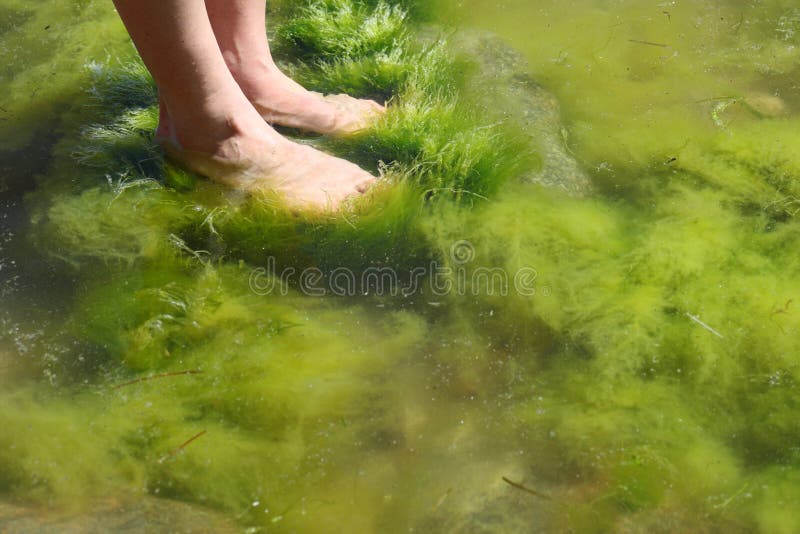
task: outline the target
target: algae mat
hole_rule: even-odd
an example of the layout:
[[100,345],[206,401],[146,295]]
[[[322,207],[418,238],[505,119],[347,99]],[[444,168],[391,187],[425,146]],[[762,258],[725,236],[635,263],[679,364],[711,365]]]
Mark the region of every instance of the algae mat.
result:
[[[270,198],[243,198],[165,164],[149,137],[156,120],[154,87],[132,50],[109,1],[1,1],[0,6],[0,218],[0,529],[116,528],[123,508],[125,524],[156,531],[171,528],[148,513],[175,518],[186,527],[267,532],[576,532],[798,531],[800,480],[798,408],[799,240],[798,68],[800,12],[788,2],[598,2],[474,2],[466,12],[440,3],[334,0],[275,4],[270,11],[270,27],[285,68],[312,88],[390,99],[391,111],[375,130],[347,140],[302,139],[383,173],[383,185],[342,215],[292,214]],[[496,32],[528,56],[529,73],[521,72],[518,57],[481,33],[479,50],[444,27],[445,20]],[[564,188],[565,177],[593,187]]]

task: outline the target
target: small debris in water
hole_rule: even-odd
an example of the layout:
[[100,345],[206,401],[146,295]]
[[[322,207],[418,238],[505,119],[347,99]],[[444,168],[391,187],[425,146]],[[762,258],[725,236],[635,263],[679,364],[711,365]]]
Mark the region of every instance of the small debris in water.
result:
[[448,488],[448,489],[439,499],[431,509],[431,512],[434,513],[438,510],[451,494],[452,494],[453,488]]
[[666,48],[670,45],[666,44],[653,42],[641,40],[631,39],[629,39],[629,42],[646,45]]
[[790,299],[784,304],[783,308],[774,308],[773,313],[772,311],[771,315],[781,314],[785,314],[789,312],[788,311],[794,299]]
[[686,312],[686,316],[699,325],[708,331],[722,339],[725,337],[723,335],[713,328],[699,319],[700,318],[688,312]]
[[521,484],[512,481],[506,477],[502,477],[503,481],[513,487],[520,490],[543,499],[552,500],[552,497],[551,497],[536,490],[527,487]]
[[174,450],[167,455],[159,459],[158,463],[163,463],[167,459],[174,456],[184,450],[187,446],[207,433],[207,430],[203,430],[197,434],[186,441]]

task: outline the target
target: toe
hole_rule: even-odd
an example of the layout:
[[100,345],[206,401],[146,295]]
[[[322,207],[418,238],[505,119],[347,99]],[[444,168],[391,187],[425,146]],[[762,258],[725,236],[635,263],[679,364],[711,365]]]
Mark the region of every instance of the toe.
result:
[[363,102],[366,102],[367,106],[371,111],[379,113],[385,113],[386,111],[386,107],[373,100],[366,100]]
[[370,175],[363,178],[356,183],[355,188],[358,193],[364,193],[376,182],[376,178]]

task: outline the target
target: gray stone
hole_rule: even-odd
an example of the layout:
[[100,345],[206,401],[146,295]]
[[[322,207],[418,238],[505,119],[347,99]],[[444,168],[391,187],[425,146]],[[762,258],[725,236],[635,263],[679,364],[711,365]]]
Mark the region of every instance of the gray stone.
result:
[[240,532],[242,527],[237,527],[218,513],[181,502],[150,497],[127,501],[116,501],[108,500],[95,503],[86,511],[69,513],[50,509],[21,506],[0,502],[0,534],[102,534],[108,533],[127,534],[148,532],[148,534],[171,533],[211,533],[220,534]]
[[532,78],[529,64],[523,55],[491,32],[472,30],[456,33],[451,40],[457,51],[477,63],[476,73],[469,81],[477,96],[482,99],[487,110],[519,125],[525,134],[532,150],[542,158],[541,168],[524,176],[523,180],[562,190],[573,196],[585,196],[590,193],[592,188],[589,176],[570,152],[565,142],[565,130],[562,123],[559,104],[555,97]]

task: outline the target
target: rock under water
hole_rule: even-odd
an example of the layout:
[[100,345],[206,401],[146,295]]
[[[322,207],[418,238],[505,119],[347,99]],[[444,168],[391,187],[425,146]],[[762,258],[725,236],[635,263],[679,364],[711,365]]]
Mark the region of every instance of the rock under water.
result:
[[67,513],[44,509],[20,506],[0,502],[0,532],[7,534],[52,534],[133,533],[146,532],[155,534],[162,533],[231,533],[241,531],[219,514],[197,506],[170,500],[150,497],[129,501],[114,501],[110,500],[94,503],[89,510],[72,513]]
[[561,118],[559,103],[554,95],[537,83],[531,75],[530,65],[523,55],[493,33],[485,31],[470,30],[457,33],[453,38],[455,49],[477,63],[476,73],[468,83],[482,100],[485,106],[502,117],[519,125],[533,151],[541,156],[542,164],[540,168],[524,176],[524,181],[562,190],[573,196],[586,196],[592,189],[589,176],[570,152],[565,142],[565,130]]

